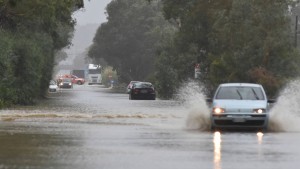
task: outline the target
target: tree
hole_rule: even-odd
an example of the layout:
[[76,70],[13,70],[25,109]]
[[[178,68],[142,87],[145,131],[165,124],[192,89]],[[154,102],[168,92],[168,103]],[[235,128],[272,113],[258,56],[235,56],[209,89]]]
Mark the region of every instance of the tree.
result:
[[220,83],[227,82],[249,82],[260,83],[264,85],[270,95],[274,95],[285,82],[299,73],[299,52],[294,48],[290,37],[291,33],[289,15],[289,8],[293,2],[288,0],[280,0],[276,1],[268,0],[264,1],[256,0],[251,1],[245,0],[223,0],[217,1],[195,0],[188,1],[172,0],[163,0],[165,18],[171,21],[178,23],[179,29],[174,38],[174,50],[177,51],[175,55],[171,50],[166,51],[165,57],[172,57],[173,62],[171,66],[175,71],[180,81],[184,81],[193,76],[193,63],[200,63],[201,67],[201,80],[208,88],[212,89]]
[[75,22],[72,18],[73,11],[82,6],[83,0],[67,0],[63,1],[57,0],[50,1],[36,0],[27,1],[23,0],[18,1],[12,0],[0,0],[0,45],[0,69],[3,70],[0,75],[2,79],[0,83],[0,107],[12,104],[32,104],[38,98],[43,97],[48,88],[50,80],[52,76],[52,71],[54,64],[54,58],[57,51],[70,44],[71,33],[74,29]]
[[239,81],[259,83],[265,86],[269,95],[274,95],[287,80],[294,77],[299,73],[299,69],[296,63],[300,63],[298,51],[294,48],[290,37],[292,32],[290,28],[289,9],[289,1],[282,0],[280,1],[261,1],[257,0],[253,1],[236,1],[232,2],[231,8],[225,12],[227,15],[219,15],[213,28],[213,32],[210,39],[213,39],[211,43],[215,45],[217,49],[222,49],[211,52],[210,79],[214,84],[225,82],[241,82]]
[[89,57],[96,59],[104,58],[107,63],[113,67],[118,72],[120,82],[126,82],[133,80],[145,80],[154,73],[154,65],[157,46],[160,45],[161,34],[163,34],[161,28],[168,24],[164,19],[162,14],[160,1],[153,1],[149,3],[145,1],[135,0],[129,0],[125,1],[121,0],[114,0],[107,7],[108,22],[102,24],[97,31],[94,42],[89,51]]

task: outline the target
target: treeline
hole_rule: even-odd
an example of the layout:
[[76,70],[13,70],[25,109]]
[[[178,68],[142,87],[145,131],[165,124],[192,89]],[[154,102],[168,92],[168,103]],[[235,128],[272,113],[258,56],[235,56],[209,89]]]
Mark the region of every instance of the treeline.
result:
[[71,16],[73,12],[83,6],[83,0],[53,0],[49,1],[41,0],[0,0],[0,87],[0,107],[16,104],[26,105],[34,103],[36,99],[43,97],[48,88],[51,77],[54,64],[55,53],[70,44],[70,38],[74,29],[75,22]]
[[106,7],[108,22],[102,24],[98,30],[94,39],[94,43],[89,51],[89,56],[96,60],[100,60],[100,58],[104,58],[106,62],[117,70],[120,80],[124,82],[127,82],[133,79],[140,80],[147,79],[155,70],[154,64],[156,55],[156,51],[160,44],[161,37],[166,35],[165,30],[169,25],[169,23],[165,21],[161,10],[162,4],[156,1],[149,3],[143,0],[114,0]]
[[274,96],[281,87],[289,80],[299,75],[299,66],[300,61],[299,52],[294,43],[293,14],[298,4],[294,1],[286,0],[251,0],[220,0],[216,1],[198,0],[183,1],[179,0],[114,0],[107,7],[107,16],[108,21],[100,26],[94,39],[94,43],[90,49],[89,56],[97,60],[103,58],[116,69],[120,77],[119,81],[127,82],[131,80],[149,80],[155,83],[160,97],[170,98],[180,84],[194,78],[194,66],[200,63],[200,73],[199,82],[206,87],[208,94],[220,83],[229,82],[245,82],[260,83],[266,88],[269,95]]

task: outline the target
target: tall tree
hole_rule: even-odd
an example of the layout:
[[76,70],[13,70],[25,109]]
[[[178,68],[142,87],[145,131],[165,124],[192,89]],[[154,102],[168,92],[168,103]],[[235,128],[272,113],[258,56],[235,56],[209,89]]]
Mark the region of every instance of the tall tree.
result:
[[294,77],[299,74],[299,69],[297,65],[300,61],[298,52],[294,47],[291,38],[292,32],[290,28],[289,8],[290,2],[285,0],[275,1],[268,0],[264,1],[255,0],[253,1],[238,1],[236,0],[232,2],[230,10],[226,11],[226,15],[221,15],[217,18],[211,35],[212,43],[220,50],[211,51],[210,80],[215,84],[225,82],[239,82],[239,81],[260,83],[267,87],[267,91],[270,95],[274,95],[279,88],[283,85],[288,78]]
[[264,84],[271,95],[276,93],[285,80],[298,74],[300,69],[295,65],[299,64],[299,54],[291,42],[291,33],[289,15],[289,8],[293,2],[289,0],[279,0],[275,1],[269,0],[264,1],[256,0],[251,1],[245,0],[222,0],[218,1],[196,0],[187,1],[173,0],[164,0],[164,10],[166,19],[173,20],[178,23],[180,28],[174,39],[174,50],[176,50],[176,56],[173,51],[165,56],[171,57],[175,60],[171,66],[177,73],[179,80],[183,81],[194,76],[193,64],[199,62],[201,69],[201,76],[200,80],[205,84],[207,88],[212,88],[222,82],[252,82]]
[[153,1],[150,3],[146,1],[136,0],[114,0],[107,7],[108,21],[100,26],[94,39],[94,42],[89,51],[89,57],[96,59],[103,58],[116,70],[120,76],[120,82],[127,82],[131,80],[144,80],[154,73],[154,60],[156,52],[156,49],[159,44],[162,32],[161,28],[168,24],[163,17],[162,12],[161,1]]
[[58,0],[49,1],[37,0],[28,1],[24,0],[14,1],[16,0],[0,0],[0,59],[0,69],[3,70],[0,75],[0,107],[11,104],[32,104],[38,98],[44,95],[48,87],[52,75],[52,71],[54,64],[54,53],[57,51],[70,44],[70,40],[71,34],[74,29],[75,22],[72,18],[72,13],[84,4],[82,0],[66,0],[62,1]]

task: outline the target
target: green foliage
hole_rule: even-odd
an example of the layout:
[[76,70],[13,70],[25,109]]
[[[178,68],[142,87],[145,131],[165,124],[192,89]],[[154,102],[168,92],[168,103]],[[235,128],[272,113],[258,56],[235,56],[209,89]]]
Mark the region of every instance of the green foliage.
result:
[[52,75],[52,71],[54,64],[54,53],[64,47],[70,44],[70,36],[75,23],[71,16],[74,9],[82,4],[83,0],[67,0],[63,1],[57,0],[50,1],[36,0],[27,1],[23,0],[18,1],[12,0],[0,0],[0,7],[0,76],[1,80],[0,85],[0,107],[7,106],[14,104],[20,104],[24,105],[33,104],[36,98],[43,96],[48,87]]
[[160,98],[168,99],[172,97],[179,83],[179,79],[177,70],[176,70],[171,66],[176,64],[181,65],[179,60],[174,60],[172,57],[177,54],[175,53],[177,52],[174,48],[174,41],[173,37],[177,29],[174,25],[169,25],[164,27],[163,33],[162,35],[161,44],[158,48],[157,52],[158,56],[156,59],[155,66],[156,70],[154,78],[155,84],[155,88]]
[[168,58],[168,56],[164,56],[163,52],[157,62],[156,66],[159,71],[156,72],[155,77],[156,82],[155,83],[155,88],[157,91],[160,98],[164,98],[167,99],[172,98],[173,95],[177,86],[178,82],[177,72],[170,66],[170,61]]
[[0,43],[0,77],[1,81],[0,86],[0,108],[6,105],[10,105],[16,101],[16,92],[10,88],[6,87],[8,86],[12,86],[14,81],[12,65],[10,65],[10,64],[12,60],[11,54],[13,46],[13,42],[10,38],[9,33],[2,30],[0,30],[0,38],[1,36]]
[[105,67],[102,73],[102,82],[106,87],[110,87],[111,85],[111,80],[113,80],[115,82],[119,81],[118,80],[118,76],[116,71],[115,70],[114,71],[112,67],[108,66],[109,67]]
[[163,27],[168,24],[164,19],[162,14],[161,5],[159,1],[148,2],[139,0],[114,0],[107,7],[107,22],[102,24],[98,30],[94,39],[94,42],[89,51],[89,57],[98,60],[102,58],[118,72],[120,82],[124,82],[127,83],[132,80],[138,80],[143,81],[149,76],[154,73],[154,65],[157,46],[160,46],[160,40],[162,37],[163,31]]
[[208,88],[212,89],[220,83],[229,82],[247,82],[260,83],[266,87],[270,95],[275,95],[282,85],[289,79],[299,75],[299,67],[297,66],[300,62],[299,51],[294,48],[291,39],[292,34],[289,9],[296,2],[287,0],[267,0],[263,1],[259,0],[222,0],[218,1],[196,0],[187,1],[173,0],[163,0],[164,6],[164,14],[167,19],[178,24],[179,30],[174,36],[174,45],[173,50],[177,52],[175,53],[168,49],[164,55],[172,60],[170,66],[177,74],[179,82],[190,78],[194,76],[193,67],[193,63],[200,63],[201,73],[201,80]]
[[[283,0],[279,1],[233,1],[230,10],[225,11],[226,15],[218,16],[213,27],[213,32],[211,35],[211,39],[217,39],[218,41],[213,42],[219,50],[211,51],[212,59],[222,61],[222,67],[213,63],[210,67],[210,76],[215,78],[218,77],[221,81],[238,82],[251,82],[260,83],[266,87],[266,88],[273,89],[269,94],[274,95],[276,92],[282,85],[286,78],[294,77],[299,74],[299,68],[295,67],[295,63],[300,63],[299,56],[293,47],[290,37],[291,33],[290,26],[290,21],[288,15],[288,2]],[[273,84],[267,82],[269,80],[264,80],[262,76],[253,76],[253,72],[261,72],[256,70],[266,70],[263,72],[268,72],[269,79],[272,79]],[[219,72],[223,71],[223,76],[219,76],[214,72]]]

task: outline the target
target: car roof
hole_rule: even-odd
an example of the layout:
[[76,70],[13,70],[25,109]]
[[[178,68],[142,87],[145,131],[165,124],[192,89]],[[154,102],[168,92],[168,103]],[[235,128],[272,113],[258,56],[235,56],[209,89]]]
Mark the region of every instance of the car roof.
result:
[[139,84],[151,84],[152,86],[152,83],[148,82],[136,82]]
[[62,80],[65,80],[72,81],[72,78],[62,78]]
[[261,85],[260,84],[250,83],[225,83],[221,84],[218,86],[222,87],[238,86],[242,86],[253,87],[261,87]]

